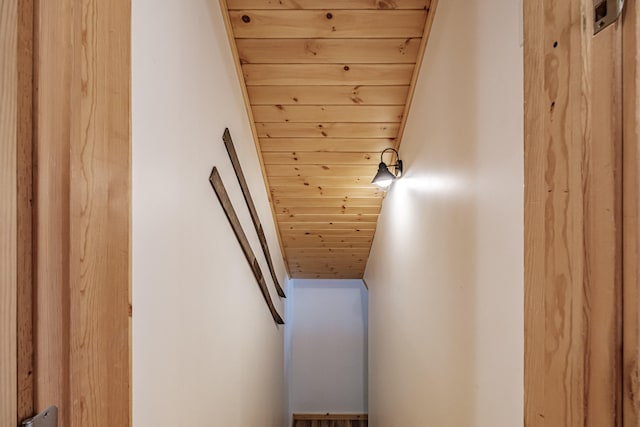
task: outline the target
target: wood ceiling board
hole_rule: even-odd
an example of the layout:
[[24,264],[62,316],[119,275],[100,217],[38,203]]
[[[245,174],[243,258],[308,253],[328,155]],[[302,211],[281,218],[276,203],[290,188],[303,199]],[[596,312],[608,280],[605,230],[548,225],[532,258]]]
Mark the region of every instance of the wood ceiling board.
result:
[[363,251],[357,253],[351,252],[335,253],[313,254],[306,255],[293,252],[290,253],[288,259],[292,262],[305,262],[309,261],[318,260],[323,262],[339,260],[348,260],[349,262],[353,262],[353,259],[358,260],[366,261],[368,252]]
[[370,64],[399,63],[415,64],[421,40],[420,38],[399,38],[394,39],[237,39],[237,45],[241,64],[287,64],[320,63],[349,64],[366,63]]
[[252,38],[386,38],[409,38],[422,37],[425,22],[428,14],[425,10],[272,10],[254,10],[229,11],[229,15],[235,39]]
[[355,139],[333,138],[263,138],[260,140],[263,151],[263,157],[266,153],[273,152],[320,152],[375,153],[377,157],[384,149],[395,145],[394,139]]
[[[397,147],[415,85],[418,67],[422,59],[436,1],[416,4],[414,0],[346,0],[321,2],[306,0],[228,0],[234,10],[228,12],[225,0],[221,0],[232,39],[237,68],[242,71],[241,80],[253,130],[278,227],[278,231],[290,272],[295,271],[289,257],[309,274],[322,275],[322,269],[329,270],[329,277],[362,276],[362,271],[353,274],[343,262],[354,259],[344,254],[357,254],[361,260],[367,257],[384,194],[369,183],[377,171],[380,151],[389,147]],[[334,224],[344,224],[336,228],[329,228]]]
[[273,200],[277,208],[286,207],[297,207],[302,206],[306,208],[327,207],[333,207],[343,209],[353,207],[374,207],[381,208],[383,198],[379,197],[363,198],[350,197],[348,198],[323,198],[312,197],[308,198],[278,198]]
[[256,123],[257,133],[260,138],[330,138],[395,138],[400,128],[398,123]]
[[334,188],[362,188],[360,187],[371,185],[372,176],[272,176],[269,181],[272,187],[279,187],[301,185],[315,187],[324,186]]
[[404,106],[302,106],[264,105],[262,106],[252,106],[253,114],[256,121],[263,122],[293,122],[314,123],[319,121],[328,122],[338,122],[344,120],[346,117],[352,122],[374,123],[379,122],[393,122],[397,123],[401,122]]
[[229,10],[258,9],[300,9],[311,10],[318,9],[322,10],[331,9],[376,9],[380,10],[399,9],[424,9],[429,7],[430,0],[324,0],[320,1],[316,0],[227,0]]
[[286,236],[288,237],[284,237],[285,245],[304,245],[306,248],[309,245],[323,244],[332,245],[339,245],[343,244],[348,245],[364,244],[366,248],[366,244],[371,244],[372,240],[372,237],[350,237],[329,236],[321,238],[314,236],[306,237],[308,236],[296,237]]
[[[328,152],[318,152],[320,153],[300,151],[302,152],[267,152],[263,153],[263,157],[265,164],[270,165],[373,165],[371,174],[375,175],[380,158],[380,152],[372,152],[368,153],[364,152],[353,153],[349,152],[332,153]],[[372,183],[368,185],[374,187]]]
[[279,86],[312,85],[323,86],[346,85],[408,85],[411,80],[415,66],[411,64],[246,64],[242,66],[243,73],[247,86]]
[[366,259],[369,254],[368,250],[349,248],[333,248],[331,249],[336,250],[340,249],[344,252],[330,252],[313,254],[306,256],[307,255],[298,256],[298,252],[305,250],[300,248],[293,248],[289,250],[288,256],[293,257],[292,260],[296,260],[298,258],[307,259],[307,258],[311,259],[314,257],[325,259],[334,259],[335,257],[342,258],[354,258],[358,259],[361,258]]
[[285,222],[290,222],[292,221],[304,223],[309,222],[318,222],[327,221],[335,223],[346,222],[377,223],[378,218],[378,214],[362,213],[349,214],[341,212],[333,214],[329,214],[325,213],[314,214],[304,213],[290,213],[278,214],[276,215],[278,223]]
[[252,105],[400,105],[404,106],[409,92],[409,85],[382,85],[378,86],[358,85],[338,85],[328,86],[292,85],[290,86],[252,86],[247,88]]
[[311,256],[318,256],[323,257],[332,255],[343,256],[350,256],[354,254],[356,255],[367,254],[369,253],[369,248],[354,249],[344,248],[304,248],[302,249],[292,250],[288,251],[288,256],[304,256],[302,257]]
[[339,214],[348,215],[379,215],[380,211],[380,206],[344,206],[340,205],[332,206],[313,206],[313,207],[301,205],[297,206],[279,206],[275,205],[276,214],[297,215],[341,215]]
[[384,197],[384,191],[372,185],[367,187],[337,188],[314,187],[297,185],[286,187],[271,187],[271,194],[274,199],[295,197],[300,198],[318,197],[320,198],[329,197],[334,198],[363,197]]
[[340,249],[338,248],[347,249],[370,249],[372,243],[368,242],[302,242],[284,241],[284,247],[290,249],[310,249],[315,248]]
[[303,176],[322,177],[326,176],[339,177],[370,177],[372,180],[378,169],[369,165],[265,165],[268,174],[273,177],[282,176]]
[[332,271],[341,271],[339,272],[358,270],[363,270],[367,266],[367,262],[366,258],[355,258],[351,261],[342,261],[340,262],[336,259],[329,259],[313,261],[314,260],[289,261],[289,269],[296,271],[319,271],[319,269]]
[[354,229],[365,230],[376,230],[376,223],[350,222],[291,222],[281,221],[279,225],[282,232],[297,230],[344,230]]
[[287,230],[285,229],[281,230],[283,236],[292,237],[302,237],[309,236],[321,238],[326,237],[333,236],[346,238],[351,237],[363,237],[372,238],[375,230],[371,229],[365,229],[361,230],[356,228],[352,229],[319,230],[314,229],[300,230]]

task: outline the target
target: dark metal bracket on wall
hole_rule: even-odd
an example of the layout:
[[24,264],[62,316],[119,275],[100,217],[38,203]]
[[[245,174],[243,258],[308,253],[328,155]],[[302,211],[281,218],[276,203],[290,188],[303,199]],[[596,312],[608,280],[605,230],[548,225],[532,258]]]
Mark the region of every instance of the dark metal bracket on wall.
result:
[[226,128],[223,135],[223,140],[238,180],[253,223],[255,228],[274,283],[279,296],[285,298],[286,296],[277,278],[264,232],[261,224],[254,204],[245,178],[228,128]]
[[256,280],[262,294],[274,320],[278,324],[284,324],[284,321],[277,311],[272,301],[263,275],[258,262],[251,248],[248,240],[241,226],[240,222],[229,198],[225,187],[216,167],[214,167],[209,179],[212,186],[220,202],[244,254]]

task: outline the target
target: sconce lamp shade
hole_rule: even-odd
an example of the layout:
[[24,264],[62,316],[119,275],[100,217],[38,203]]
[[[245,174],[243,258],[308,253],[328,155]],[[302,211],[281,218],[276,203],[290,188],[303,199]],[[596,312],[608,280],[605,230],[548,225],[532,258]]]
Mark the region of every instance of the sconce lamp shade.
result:
[[387,165],[383,162],[381,162],[378,167],[378,171],[373,180],[372,179],[372,183],[383,189],[387,189],[396,178],[388,169]]
[[[371,182],[385,191],[388,188],[394,180],[402,175],[403,169],[403,165],[402,161],[398,157],[398,152],[392,148],[388,148],[382,151],[377,173]],[[388,166],[383,161],[383,156],[386,151],[391,151],[395,153],[397,161],[396,164]],[[395,169],[395,174],[389,170],[389,166]]]

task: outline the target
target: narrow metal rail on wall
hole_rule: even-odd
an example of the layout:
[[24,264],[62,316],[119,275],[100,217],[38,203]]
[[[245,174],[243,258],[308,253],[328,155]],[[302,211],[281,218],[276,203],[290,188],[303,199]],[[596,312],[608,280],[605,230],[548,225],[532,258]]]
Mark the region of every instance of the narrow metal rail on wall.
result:
[[259,238],[260,243],[264,254],[277,292],[280,297],[285,298],[286,296],[282,288],[279,283],[272,260],[264,232],[261,224],[243,172],[228,128],[226,128],[223,135],[223,140],[238,180],[253,223]]
[[594,35],[598,33],[619,19],[624,8],[625,0],[593,0],[594,12]]
[[258,262],[251,248],[248,240],[241,226],[240,222],[229,198],[224,185],[216,167],[214,167],[209,179],[212,186],[219,200],[243,252],[257,282],[260,290],[262,294],[274,320],[278,324],[284,324],[284,321],[277,311],[272,301],[263,275]]

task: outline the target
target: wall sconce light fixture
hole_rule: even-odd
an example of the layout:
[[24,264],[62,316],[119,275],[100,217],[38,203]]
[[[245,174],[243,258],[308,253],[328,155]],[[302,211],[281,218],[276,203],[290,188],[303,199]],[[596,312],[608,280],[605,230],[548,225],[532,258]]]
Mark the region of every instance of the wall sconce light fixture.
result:
[[[399,154],[395,149],[391,148],[387,148],[381,152],[381,157],[377,173],[371,182],[382,189],[387,189],[395,179],[401,177],[403,170],[403,162],[399,158]],[[396,163],[388,166],[383,160],[383,155],[390,151],[395,153]],[[388,168],[394,168],[396,173],[392,173]]]

